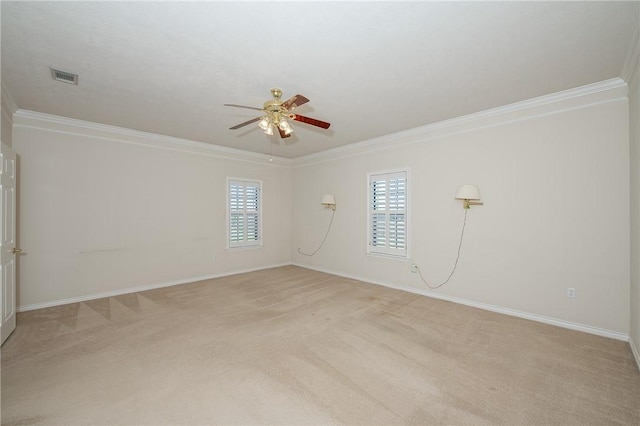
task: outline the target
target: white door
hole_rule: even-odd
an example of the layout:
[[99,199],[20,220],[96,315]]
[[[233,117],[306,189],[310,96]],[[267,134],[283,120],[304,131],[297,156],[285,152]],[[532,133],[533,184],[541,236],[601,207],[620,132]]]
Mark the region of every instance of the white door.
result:
[[0,213],[2,220],[0,247],[0,257],[1,261],[0,268],[1,283],[0,302],[0,317],[1,321],[0,330],[1,339],[0,344],[4,342],[16,327],[16,258],[20,250],[16,246],[16,153],[8,146],[2,143],[0,154]]

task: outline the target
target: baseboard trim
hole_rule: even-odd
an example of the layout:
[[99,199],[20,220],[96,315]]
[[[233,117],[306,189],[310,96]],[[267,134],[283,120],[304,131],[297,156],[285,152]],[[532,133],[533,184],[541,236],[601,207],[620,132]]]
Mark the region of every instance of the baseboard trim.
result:
[[629,344],[630,346],[636,362],[636,364],[640,372],[640,351],[638,347],[632,338],[629,338]]
[[[293,263],[293,265],[343,277],[408,292],[442,300],[507,315],[578,331],[623,341],[630,342],[629,335],[627,334],[582,324],[576,323],[517,310],[451,296],[441,294],[421,289],[398,286],[387,282],[377,281],[364,277],[337,272],[305,264]],[[634,354],[637,362],[640,359],[636,348]]]
[[456,297],[444,295],[420,289],[404,287],[355,275],[341,273],[334,271],[309,265],[288,262],[215,274],[181,279],[128,288],[47,302],[19,306],[16,312],[23,312],[57,306],[116,296],[195,282],[262,270],[291,265],[339,276],[398,290],[412,293],[503,314],[530,320],[614,339],[629,342],[630,346],[639,369],[640,369],[640,353],[634,341],[626,334],[540,315]]
[[16,312],[23,312],[75,303],[133,293],[161,288],[166,287],[191,283],[205,280],[218,278],[250,272],[291,265],[291,262],[283,263],[253,268],[238,270],[216,274],[187,278],[133,287],[88,295],[75,297],[47,302],[25,305],[17,307]]

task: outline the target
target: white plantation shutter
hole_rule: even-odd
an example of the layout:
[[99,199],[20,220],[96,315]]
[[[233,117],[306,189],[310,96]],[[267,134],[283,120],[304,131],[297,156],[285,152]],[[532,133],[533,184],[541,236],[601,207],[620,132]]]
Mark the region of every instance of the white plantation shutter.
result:
[[228,234],[229,238],[228,243],[229,247],[233,247],[256,246],[261,244],[261,182],[257,181],[245,181],[228,179]]
[[375,174],[369,175],[369,243],[368,252],[386,254],[407,257],[407,171]]

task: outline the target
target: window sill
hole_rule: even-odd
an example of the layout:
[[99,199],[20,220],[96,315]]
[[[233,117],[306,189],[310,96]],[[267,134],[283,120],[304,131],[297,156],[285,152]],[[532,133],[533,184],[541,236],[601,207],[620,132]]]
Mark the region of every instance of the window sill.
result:
[[387,254],[383,253],[371,252],[367,252],[366,255],[374,258],[378,258],[387,259],[406,262],[410,262],[410,258],[408,256],[400,255]]
[[241,246],[227,247],[226,250],[231,252],[236,251],[252,250],[259,249],[260,249],[264,246],[261,244],[257,244],[259,245]]

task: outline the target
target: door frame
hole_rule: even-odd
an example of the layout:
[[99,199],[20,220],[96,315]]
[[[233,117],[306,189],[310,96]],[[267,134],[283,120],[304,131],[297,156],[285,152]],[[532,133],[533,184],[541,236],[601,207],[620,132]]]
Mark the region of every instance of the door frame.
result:
[[17,278],[17,256],[20,251],[17,247],[16,231],[17,195],[17,153],[10,147],[2,142],[0,153],[0,214],[1,218],[0,241],[0,278],[1,282],[0,293],[0,345],[4,342],[15,329],[16,325],[16,300]]

